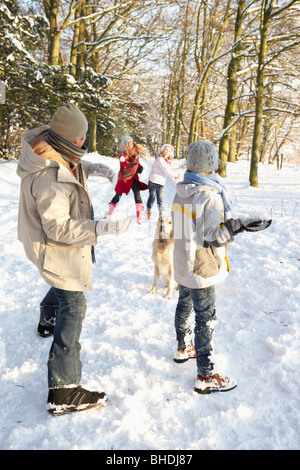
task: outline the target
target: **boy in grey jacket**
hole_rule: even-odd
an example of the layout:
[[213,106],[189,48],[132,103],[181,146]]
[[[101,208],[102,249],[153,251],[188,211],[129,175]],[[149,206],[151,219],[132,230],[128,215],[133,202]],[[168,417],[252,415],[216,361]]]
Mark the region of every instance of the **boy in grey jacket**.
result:
[[[272,221],[231,219],[232,201],[229,193],[221,178],[216,174],[219,164],[218,151],[212,143],[204,140],[195,142],[188,147],[186,155],[187,167],[183,182],[178,183],[172,207],[172,216],[174,236],[174,276],[179,285],[179,297],[175,315],[175,327],[178,346],[174,358],[174,362],[184,362],[190,358],[196,357],[197,365],[197,377],[194,390],[200,393],[210,393],[216,391],[225,391],[233,388],[237,385],[233,380],[223,376],[214,370],[214,365],[211,358],[212,347],[213,323],[216,319],[215,298],[215,285],[225,279],[229,272],[229,264],[226,254],[226,245],[234,240],[235,235],[243,231],[255,231],[266,229]],[[194,346],[190,324],[190,316],[193,308],[195,312]]]

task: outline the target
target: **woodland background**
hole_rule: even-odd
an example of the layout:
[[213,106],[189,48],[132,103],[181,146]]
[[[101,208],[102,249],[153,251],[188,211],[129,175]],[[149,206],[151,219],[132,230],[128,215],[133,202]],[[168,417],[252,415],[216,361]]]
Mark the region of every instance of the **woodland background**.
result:
[[1,0],[0,8],[0,157],[7,159],[18,159],[20,152],[20,135],[30,128],[48,123],[54,111],[69,100],[73,100],[87,116],[89,123],[87,146],[89,151],[111,156],[117,155],[121,137],[127,134],[146,146],[152,158],[162,143],[170,143],[175,146],[177,159],[183,157],[188,143],[206,137],[218,146],[221,160],[220,175],[226,177],[226,164],[242,158],[250,160],[249,182],[251,186],[258,187],[258,163],[277,163],[279,169],[283,160],[300,162],[299,126],[300,42],[300,0],[294,0],[76,0],[67,1],[61,0]]

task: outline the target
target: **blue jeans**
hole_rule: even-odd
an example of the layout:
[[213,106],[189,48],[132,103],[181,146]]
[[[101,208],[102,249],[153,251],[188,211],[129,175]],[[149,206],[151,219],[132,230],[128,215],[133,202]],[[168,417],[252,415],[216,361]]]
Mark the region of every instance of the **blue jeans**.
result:
[[58,304],[58,313],[54,330],[53,340],[49,354],[48,365],[48,384],[49,388],[56,388],[72,386],[78,386],[81,382],[81,370],[80,351],[81,347],[79,341],[82,327],[82,323],[86,312],[86,300],[83,292],[62,290],[52,287],[46,297],[48,306],[53,301],[53,305]]
[[213,329],[210,322],[216,320],[215,301],[215,290],[214,286],[200,289],[192,289],[179,285],[179,297],[175,315],[175,327],[178,344],[178,349],[182,350],[186,349],[185,338],[191,334],[190,317],[194,309],[195,316],[194,342],[196,353],[197,373],[203,376],[209,376],[214,367],[211,358]]
[[159,211],[159,212],[163,212],[164,210],[163,197],[164,186],[150,181],[148,183],[149,195],[147,203],[147,209],[151,209],[154,203],[155,199],[156,196],[157,198],[157,203]]

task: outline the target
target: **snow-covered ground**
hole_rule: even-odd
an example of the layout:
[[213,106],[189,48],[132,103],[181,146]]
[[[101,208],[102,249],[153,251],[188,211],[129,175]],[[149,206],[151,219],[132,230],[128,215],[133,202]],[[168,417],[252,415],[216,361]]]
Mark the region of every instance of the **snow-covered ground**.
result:
[[[25,257],[22,246],[17,240],[17,222],[19,183],[15,161],[0,161],[1,286],[0,319],[0,449],[48,449],[153,450],[209,450],[300,449],[300,334],[299,311],[300,299],[299,244],[300,222],[300,166],[286,164],[281,171],[267,165],[259,167],[259,190],[248,185],[249,162],[228,165],[227,183],[234,197],[236,214],[272,216],[273,222],[268,230],[256,234],[242,233],[227,248],[232,270],[227,280],[217,287],[217,304],[218,322],[215,330],[214,343],[217,363],[222,371],[235,377],[239,385],[233,391],[202,396],[192,391],[196,375],[195,360],[179,365],[172,361],[176,344],[173,324],[178,292],[169,300],[163,298],[165,289],[161,279],[157,295],[148,294],[153,278],[151,252],[157,213],[154,208],[154,221],[145,221],[120,237],[107,236],[100,239],[96,248],[97,263],[93,266],[94,290],[87,294],[88,309],[81,336],[83,371],[82,383],[85,387],[106,391],[109,401],[106,407],[99,410],[54,417],[46,412],[47,386],[47,361],[51,340],[39,337],[36,331],[39,315],[39,303],[48,289],[40,278],[36,269]],[[103,217],[114,191],[114,186],[102,178],[91,177],[88,183],[97,218]],[[132,193],[122,198],[114,216],[135,215],[133,197]],[[165,189],[165,202],[169,213],[175,190],[175,181],[168,180]],[[118,160],[90,154],[88,160],[104,162],[118,171]],[[146,182],[152,162],[146,162],[141,179]],[[142,192],[143,202],[147,201],[148,192]]]

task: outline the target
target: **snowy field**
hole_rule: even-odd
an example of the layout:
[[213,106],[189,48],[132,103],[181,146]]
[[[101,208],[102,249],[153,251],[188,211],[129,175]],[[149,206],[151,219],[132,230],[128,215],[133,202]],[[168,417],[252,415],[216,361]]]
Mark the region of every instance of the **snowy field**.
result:
[[[300,223],[300,166],[284,164],[282,171],[267,165],[259,167],[259,189],[251,188],[248,183],[249,162],[228,165],[227,183],[235,200],[235,215],[260,215],[274,218],[270,229],[257,234],[241,233],[227,249],[232,271],[227,280],[217,287],[217,322],[214,338],[216,360],[220,370],[236,379],[239,385],[232,391],[201,396],[193,391],[196,369],[194,359],[182,365],[172,362],[175,348],[174,316],[178,292],[169,300],[163,298],[165,289],[161,279],[157,295],[148,294],[153,278],[151,253],[158,208],[154,208],[154,221],[143,220],[143,226],[135,225],[131,231],[118,237],[107,236],[99,239],[96,249],[97,264],[93,266],[94,290],[87,294],[88,309],[81,336],[83,372],[82,382],[84,387],[106,391],[109,404],[103,409],[54,417],[46,412],[47,386],[47,361],[51,340],[39,337],[36,330],[39,317],[39,303],[49,288],[41,280],[36,269],[25,257],[22,246],[17,240],[17,223],[19,180],[16,174],[17,162],[1,160],[0,167],[1,266],[0,339],[0,449],[33,450],[233,450],[294,450],[300,448],[300,318],[300,254],[299,245]],[[114,185],[103,179],[91,177],[88,183],[97,219],[103,216],[114,193]],[[133,197],[132,193],[122,198],[114,217],[135,216]],[[165,204],[169,213],[175,190],[175,181],[168,180],[165,189]],[[90,153],[87,159],[108,164],[117,172],[119,161]],[[141,179],[146,182],[152,162],[145,162]],[[149,192],[142,192],[144,205]]]

